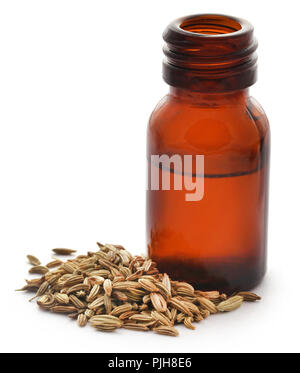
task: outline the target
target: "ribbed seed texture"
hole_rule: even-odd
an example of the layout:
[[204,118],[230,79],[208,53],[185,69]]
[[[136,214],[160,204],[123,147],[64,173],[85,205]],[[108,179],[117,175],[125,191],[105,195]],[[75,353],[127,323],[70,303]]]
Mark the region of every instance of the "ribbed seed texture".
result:
[[[108,332],[121,328],[138,331],[147,331],[152,330],[160,335],[175,336],[179,334],[175,326],[182,323],[187,329],[195,329],[195,325],[212,314],[232,311],[241,306],[244,301],[255,302],[261,298],[257,295],[251,292],[242,291],[231,296],[215,291],[206,292],[194,289],[192,285],[182,281],[175,281],[169,278],[168,274],[159,272],[155,262],[143,256],[133,256],[120,245],[105,244],[97,243],[99,249],[94,252],[89,251],[83,255],[79,255],[64,262],[57,259],[43,266],[35,256],[30,255],[26,256],[32,266],[29,272],[40,274],[39,278],[26,280],[27,284],[19,290],[35,291],[36,295],[31,300],[37,298],[37,305],[44,310],[67,315],[69,318],[77,320],[77,324],[82,327],[88,323],[98,330]],[[71,255],[77,251],[71,249],[59,248],[52,251],[59,255]]]

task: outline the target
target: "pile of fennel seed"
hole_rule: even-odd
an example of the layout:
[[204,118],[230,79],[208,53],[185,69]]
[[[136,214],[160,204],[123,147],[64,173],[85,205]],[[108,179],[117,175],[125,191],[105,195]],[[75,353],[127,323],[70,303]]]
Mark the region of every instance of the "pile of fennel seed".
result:
[[[41,277],[25,281],[26,285],[21,290],[37,292],[31,300],[37,298],[37,305],[43,309],[56,313],[66,314],[69,318],[76,319],[79,326],[85,326],[88,322],[95,328],[102,331],[112,331],[119,328],[146,331],[152,330],[157,333],[172,336],[178,336],[178,332],[174,325],[183,324],[190,329],[195,329],[194,323],[198,323],[212,314],[231,311],[239,307],[245,301],[253,302],[261,298],[252,292],[240,292],[228,297],[218,291],[205,291],[195,290],[192,285],[185,282],[171,280],[167,273],[160,273],[154,261],[143,256],[133,256],[120,245],[104,244],[97,243],[99,250],[75,257],[64,262],[57,258],[43,267],[36,256],[30,255],[26,256],[31,264],[30,273],[39,273]],[[52,249],[58,255],[68,255],[75,254],[76,250],[64,249]]]

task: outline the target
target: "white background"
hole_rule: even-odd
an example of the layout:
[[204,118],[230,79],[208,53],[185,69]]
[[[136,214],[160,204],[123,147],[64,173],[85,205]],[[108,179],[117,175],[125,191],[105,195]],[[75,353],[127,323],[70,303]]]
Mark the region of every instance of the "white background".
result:
[[[174,0],[152,1],[130,0],[124,1],[8,0],[0,3],[0,161],[1,333],[1,352],[299,352],[299,271],[299,189],[299,137],[300,133],[299,106],[299,23],[297,1],[224,1]],[[122,244],[135,254],[145,252],[145,140],[147,120],[155,105],[168,89],[161,77],[162,44],[161,34],[169,22],[180,16],[205,12],[225,13],[245,18],[253,22],[259,43],[259,81],[251,91],[267,112],[272,130],[272,143],[268,273],[263,283],[255,290],[264,297],[260,304],[247,304],[231,314],[213,316],[199,324],[195,332],[179,327],[180,337],[170,338],[154,334],[122,330],[114,334],[102,334],[89,327],[79,329],[74,322],[62,316],[45,313],[27,301],[30,296],[13,290],[22,286],[29,267],[24,255],[29,253],[37,255],[45,262],[51,257],[50,249],[54,247],[73,247],[83,253],[88,249],[94,249],[96,240]]]

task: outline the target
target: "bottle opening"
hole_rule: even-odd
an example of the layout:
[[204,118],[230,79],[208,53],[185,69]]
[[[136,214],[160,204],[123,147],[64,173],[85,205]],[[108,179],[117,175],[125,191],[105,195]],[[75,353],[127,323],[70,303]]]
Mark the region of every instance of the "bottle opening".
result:
[[241,24],[230,18],[223,16],[216,16],[218,15],[211,16],[199,15],[201,16],[194,17],[186,20],[178,26],[186,31],[198,34],[209,35],[216,35],[229,34],[237,31],[242,29]]
[[163,65],[163,78],[170,85],[174,87],[188,89],[201,92],[220,92],[237,90],[249,87],[256,81],[257,58],[256,54],[257,42],[253,35],[253,28],[251,24],[243,19],[220,14],[198,14],[178,19],[169,24],[163,35],[165,42],[164,50],[165,58]]

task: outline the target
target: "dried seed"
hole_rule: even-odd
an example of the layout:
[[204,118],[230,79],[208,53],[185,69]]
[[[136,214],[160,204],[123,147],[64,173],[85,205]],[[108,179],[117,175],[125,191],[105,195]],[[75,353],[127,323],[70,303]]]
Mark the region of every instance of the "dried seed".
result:
[[161,313],[156,311],[152,311],[151,313],[151,317],[156,320],[160,322],[161,325],[172,326],[172,324],[170,320],[164,315]]
[[192,318],[190,317],[185,317],[184,321],[184,325],[188,328],[194,330],[195,328],[195,327],[192,323]]
[[104,259],[98,259],[98,263],[105,269],[111,270],[111,268],[114,268],[118,269],[118,266],[114,264],[108,260]]
[[79,298],[84,298],[86,296],[86,292],[82,290],[80,290],[76,292],[75,291],[75,295]]
[[169,277],[165,272],[162,279],[163,286],[164,285],[168,290],[170,294],[171,292],[171,283]]
[[32,255],[27,255],[27,258],[30,264],[34,266],[39,266],[41,264],[40,260],[36,257]]
[[163,284],[164,283],[157,282],[156,284],[156,288],[157,287],[159,292],[164,296],[164,298],[168,300],[172,295],[171,296],[171,291],[169,291],[168,287]]
[[139,306],[139,310],[141,311],[146,310],[148,309],[148,305],[144,304],[143,304]]
[[102,297],[97,298],[90,304],[88,306],[89,309],[94,310],[98,308],[103,305],[104,305],[104,296],[100,296]]
[[158,292],[159,290],[152,281],[146,279],[142,279],[142,278],[138,280],[138,283],[140,283],[142,287],[143,288],[148,291],[151,292]]
[[122,282],[118,282],[113,284],[113,289],[116,290],[128,290],[130,288],[141,288],[141,286],[138,282],[132,281],[124,281]]
[[184,303],[179,300],[175,298],[171,298],[169,301],[169,304],[178,310],[190,316],[193,316],[189,309],[188,309]]
[[95,310],[94,309],[94,314],[97,315],[105,314],[105,308],[103,304],[102,306],[101,306]]
[[196,315],[194,319],[196,321],[194,322],[199,322],[203,320],[203,316],[200,314],[198,315]]
[[68,304],[69,302],[69,296],[66,294],[59,293],[55,293],[54,296],[55,300],[60,304]]
[[129,288],[128,291],[129,293],[134,295],[138,297],[138,298],[142,298],[145,294],[145,290],[143,288],[142,290],[133,288]]
[[171,321],[174,322],[175,322],[177,315],[178,312],[176,308],[172,308],[170,312],[171,314]]
[[209,315],[210,317],[210,313],[207,309],[201,310],[203,309],[200,309],[200,313],[203,318],[206,319]]
[[104,278],[108,278],[106,277],[110,276],[110,271],[109,271],[105,269],[99,270],[101,269],[97,270],[89,271],[89,276],[99,276]]
[[77,322],[80,327],[82,327],[86,325],[88,320],[86,315],[82,313],[83,314],[79,314],[77,318]]
[[126,323],[125,325],[124,323],[122,327],[126,329],[132,330],[143,331],[148,331],[149,329],[146,325],[142,324],[134,323]]
[[59,279],[60,275],[53,275],[49,277],[47,275],[48,279],[47,280],[50,286],[56,283],[57,280]]
[[39,288],[35,296],[28,301],[31,301],[36,298],[44,294],[47,290],[49,286],[49,283],[46,281],[42,283]]
[[72,293],[69,297],[70,301],[72,302],[75,307],[81,309],[81,308],[85,308],[85,303],[84,303],[78,298],[73,294]]
[[178,336],[179,334],[177,330],[174,327],[162,325],[153,329],[156,333],[169,336]]
[[54,306],[50,308],[51,312],[60,313],[71,313],[77,311],[77,308],[73,306],[69,306],[57,305],[58,306]]
[[129,317],[135,314],[139,314],[138,313],[137,311],[129,311],[122,313],[119,315],[119,319],[121,320],[125,320],[130,318]]
[[47,267],[39,265],[35,265],[37,266],[34,266],[29,269],[29,273],[34,274],[32,273],[39,274],[44,274],[48,272],[50,270]]
[[135,272],[130,275],[125,279],[128,281],[133,281],[137,279],[141,278],[142,274],[143,274],[143,270],[139,270]]
[[216,307],[213,302],[212,302],[208,299],[204,297],[198,297],[197,299],[199,303],[203,308],[208,310],[209,312],[214,314],[218,312],[217,308]]
[[75,312],[67,314],[67,318],[68,317],[75,320],[76,319],[78,318],[78,312]]
[[176,317],[177,324],[178,323],[182,323],[186,317],[187,316],[183,313],[178,313]]
[[121,257],[123,265],[125,266],[129,265],[130,261],[132,258],[130,253],[128,252],[123,248],[124,249],[122,249],[118,251],[118,255]]
[[[125,248],[121,245],[117,244],[119,245],[114,244],[113,246],[119,250],[125,250]],[[130,256],[131,258],[131,255],[132,254],[128,253]]]
[[112,283],[110,279],[106,279],[103,284],[103,288],[105,292],[108,296],[110,296],[112,291]]
[[122,301],[126,302],[128,299],[128,297],[126,296],[127,295],[119,291],[116,290],[112,292],[112,297],[113,297],[121,301]]
[[34,292],[36,291],[38,287],[36,286],[25,284],[27,285],[25,285],[21,288],[19,289],[14,290],[16,291],[30,291]]
[[119,269],[121,273],[122,273],[125,278],[126,278],[132,274],[129,268],[128,267],[120,266]]
[[102,285],[104,283],[105,279],[103,277],[99,276],[89,276],[88,279],[88,283],[92,285],[92,286],[97,285]]
[[177,294],[180,295],[189,297],[193,297],[194,295],[194,289],[191,290],[190,288],[183,286],[179,286],[176,290]]
[[100,331],[106,332],[110,332],[115,330],[120,327],[113,325],[92,325],[94,328]]
[[242,296],[244,300],[245,301],[249,302],[253,302],[257,300],[261,300],[261,297],[257,295],[256,294],[251,292],[246,291],[244,292],[238,292],[237,294],[238,296]]
[[64,263],[61,267],[63,269],[68,273],[73,274],[74,272],[77,268],[78,267],[74,264],[69,262]]
[[181,288],[185,288],[185,289],[190,291],[193,295],[194,294],[194,290],[193,286],[185,282],[176,282],[176,287],[177,289]]
[[87,298],[87,301],[90,302],[94,300],[99,292],[100,288],[100,285],[96,284],[95,284],[91,290]]
[[46,265],[47,268],[53,268],[59,266],[63,263],[61,260],[57,259],[55,260],[54,260],[50,262],[47,264]]
[[222,302],[217,305],[217,310],[220,312],[228,312],[234,310],[239,307],[242,303],[243,301],[243,297],[238,295],[231,297],[226,300]]
[[142,267],[145,272],[148,272],[152,264],[152,260],[151,259],[147,259],[144,263]]
[[89,319],[90,324],[94,327],[105,330],[105,329],[110,330],[111,328],[111,330],[119,328],[122,326],[122,322],[119,318],[109,315],[96,315],[98,316],[94,316]]
[[135,321],[146,322],[153,321],[153,319],[151,315],[152,314],[135,314],[131,316],[130,315],[129,320]]
[[150,296],[151,301],[154,308],[159,312],[165,312],[167,308],[167,304],[165,300],[160,293],[151,293]]
[[137,303],[133,303],[132,306],[133,311],[134,310],[138,310],[139,307]]
[[32,286],[36,286],[37,288],[45,281],[45,277],[43,275],[42,277],[29,280],[25,280],[28,285]]
[[81,275],[72,275],[64,282],[64,286],[72,286],[82,283],[84,281],[84,277]]
[[119,306],[118,306],[113,309],[110,314],[114,316],[120,315],[121,314],[125,312],[131,311],[133,306],[131,304],[127,303],[124,304]]
[[149,303],[151,299],[150,300],[150,295],[148,294],[149,295],[145,295],[142,300],[143,300],[144,305],[145,304]]
[[199,296],[207,298],[210,300],[219,299],[220,295],[219,291],[209,291],[205,292],[198,290],[196,290],[195,293],[196,296]]
[[37,303],[40,307],[44,309],[48,309],[55,305],[55,301],[54,296],[51,294],[44,294],[37,302]]
[[183,301],[183,302],[186,306],[193,314],[198,315],[200,314],[200,310],[199,309],[196,305],[192,303],[187,301]]
[[112,304],[111,299],[106,293],[104,296],[104,304],[107,315],[108,314],[110,313],[112,309]]
[[84,313],[87,317],[88,319],[92,317],[93,315],[94,317],[94,311],[90,309],[86,309]]
[[56,248],[51,250],[53,251],[53,252],[58,255],[70,255],[76,252],[76,250],[69,249],[65,248]]
[[67,290],[67,294],[69,294],[73,292],[75,292],[79,290],[85,290],[85,291],[89,290],[89,285],[83,284],[83,283],[81,284],[77,284],[71,287]]

